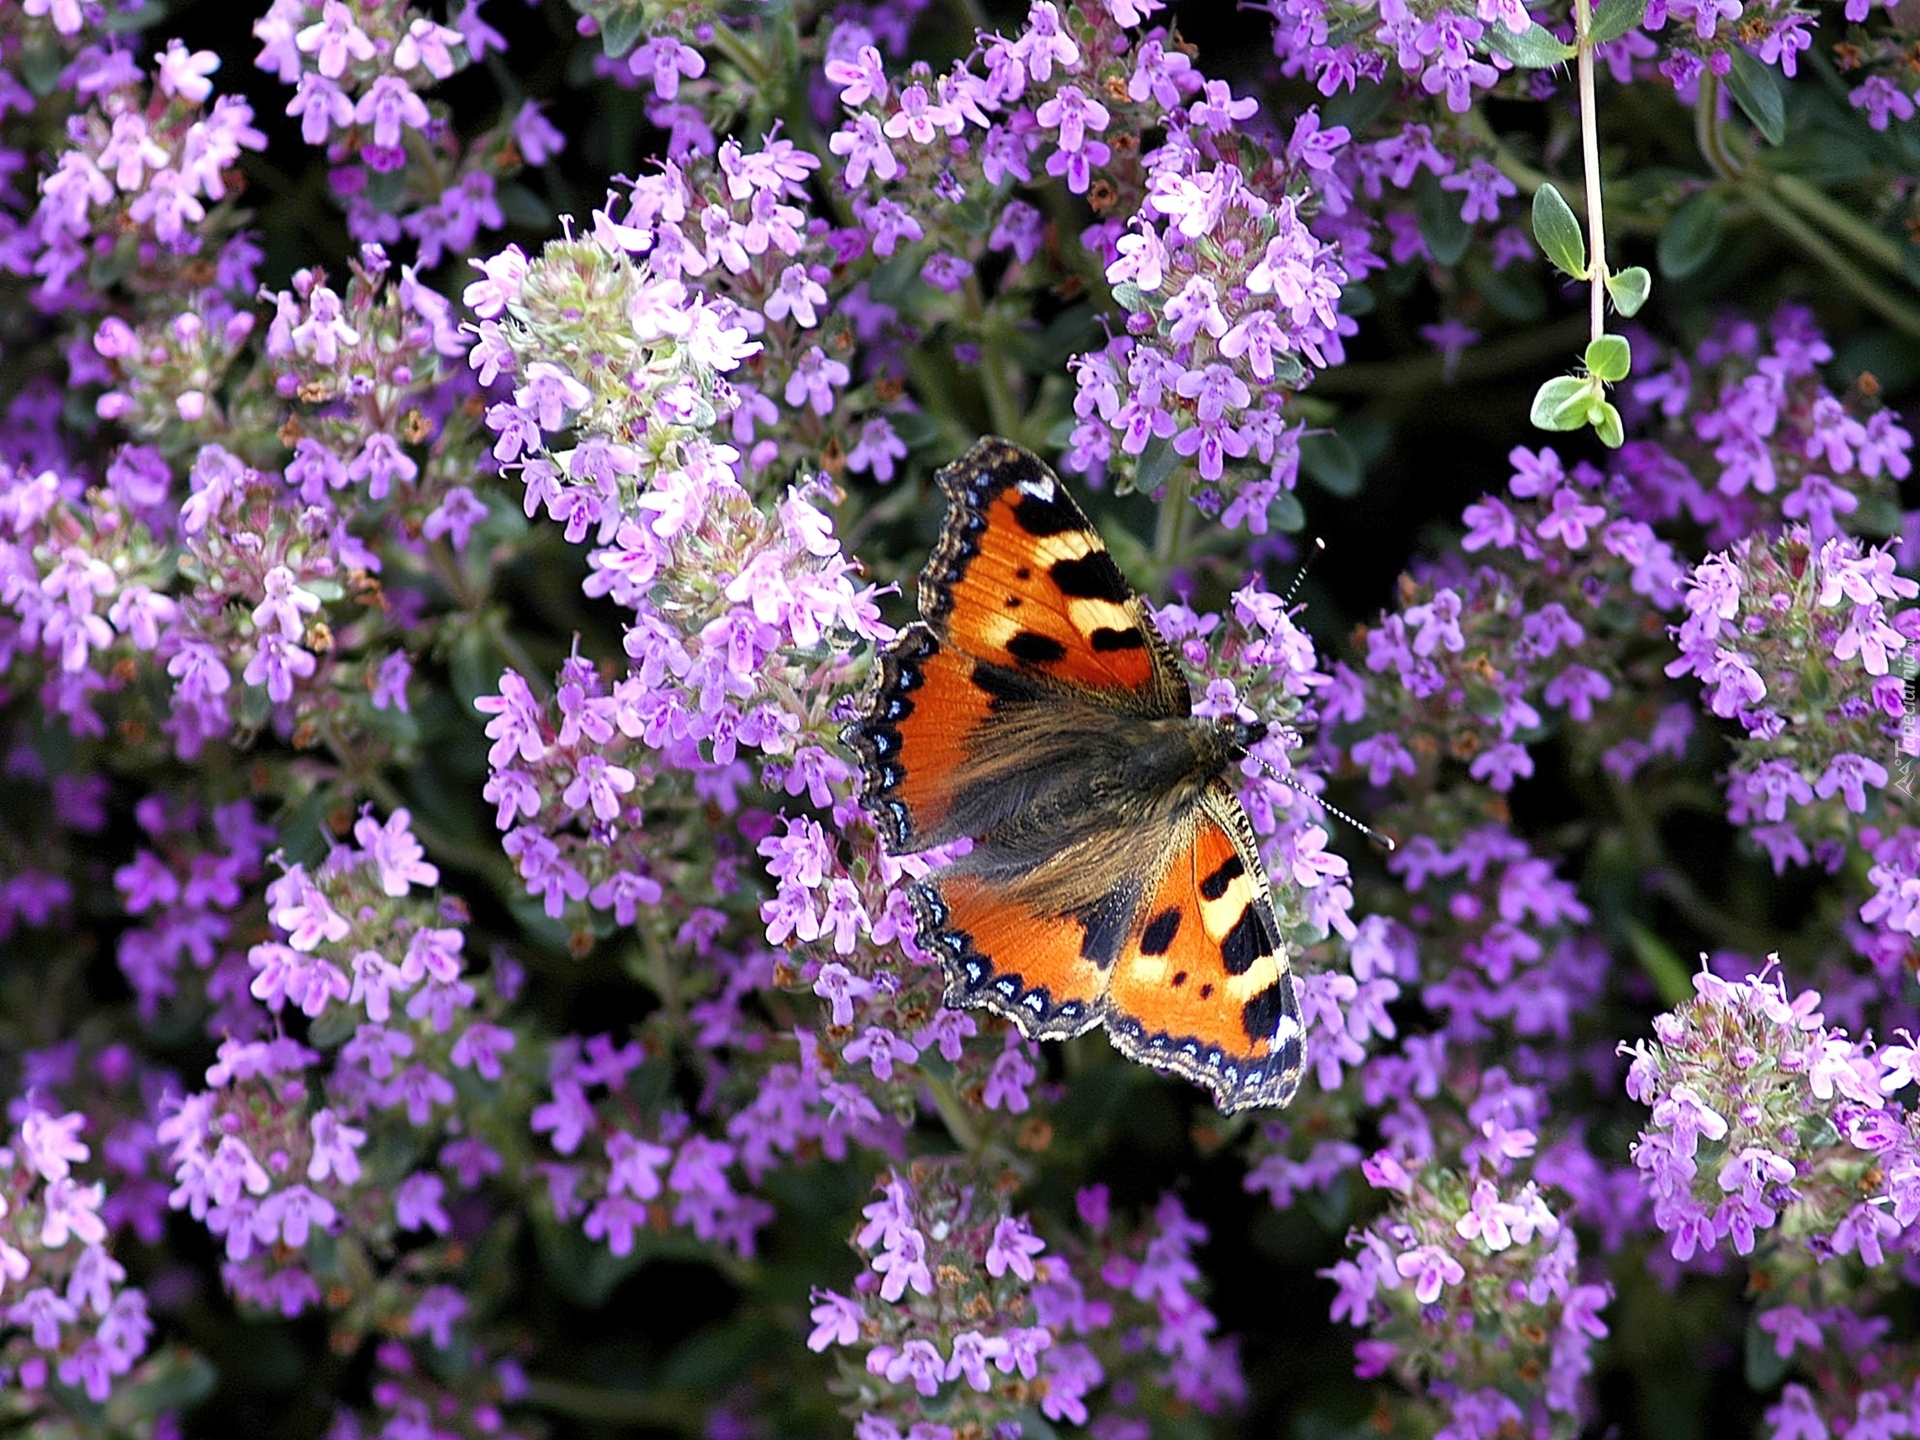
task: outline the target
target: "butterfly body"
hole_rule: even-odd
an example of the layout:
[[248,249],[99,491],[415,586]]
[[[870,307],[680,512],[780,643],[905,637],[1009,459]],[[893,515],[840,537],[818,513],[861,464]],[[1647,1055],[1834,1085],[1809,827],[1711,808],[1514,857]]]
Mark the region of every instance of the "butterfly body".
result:
[[842,734],[863,762],[864,800],[890,850],[909,854],[968,838],[972,848],[911,889],[921,941],[943,960],[949,1004],[983,1006],[1010,1017],[1032,1038],[1067,1038],[1103,1022],[1124,1054],[1210,1085],[1222,1109],[1286,1103],[1305,1060],[1297,997],[1251,828],[1226,777],[1266,731],[1263,725],[1193,716],[1190,691],[1170,651],[1084,515],[1046,465],[1007,441],[985,440],[937,477],[950,502],[941,537],[921,578],[921,622],[905,628],[883,654],[863,712]]

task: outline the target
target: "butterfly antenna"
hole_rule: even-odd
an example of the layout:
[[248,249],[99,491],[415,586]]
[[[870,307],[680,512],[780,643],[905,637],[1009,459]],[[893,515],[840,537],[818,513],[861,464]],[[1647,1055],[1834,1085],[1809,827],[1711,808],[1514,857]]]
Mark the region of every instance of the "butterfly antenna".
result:
[[1314,561],[1326,552],[1326,544],[1323,538],[1315,536],[1313,543],[1313,548],[1302,563],[1281,599],[1283,608],[1291,604]]
[[1251,756],[1270,776],[1355,829],[1390,852],[1397,849],[1396,842],[1390,837],[1374,829],[1342,809],[1302,786],[1295,778],[1281,772],[1259,756]]

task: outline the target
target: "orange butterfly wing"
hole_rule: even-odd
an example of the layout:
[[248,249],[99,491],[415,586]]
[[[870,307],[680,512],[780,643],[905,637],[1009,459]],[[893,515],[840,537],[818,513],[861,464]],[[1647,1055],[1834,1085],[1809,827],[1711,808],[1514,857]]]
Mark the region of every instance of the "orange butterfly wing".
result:
[[[862,762],[865,804],[896,854],[971,836],[975,851],[911,889],[922,941],[944,962],[948,1004],[983,1006],[1013,1019],[1030,1038],[1067,1038],[1102,1022],[1127,1056],[1210,1086],[1222,1110],[1287,1103],[1305,1063],[1298,1002],[1251,829],[1230,785],[1215,777],[1186,805],[1114,800],[1115,766],[1167,721],[1204,731],[1173,657],[1087,518],[1045,464],[1010,442],[987,439],[937,477],[950,502],[942,534],[920,582],[923,623],[907,627],[884,653],[863,713],[842,732]],[[1061,809],[1054,839],[1033,821],[1074,787],[1106,801]]]

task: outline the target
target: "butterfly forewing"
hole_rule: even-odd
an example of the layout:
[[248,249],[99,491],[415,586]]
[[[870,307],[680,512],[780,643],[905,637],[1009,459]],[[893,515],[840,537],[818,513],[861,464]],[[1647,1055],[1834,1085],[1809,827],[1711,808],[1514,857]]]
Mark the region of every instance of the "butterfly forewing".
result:
[[1187,714],[1191,698],[1140,602],[1125,581],[1100,537],[1061,483],[1036,457],[1004,441],[982,440],[963,460],[938,474],[951,505],[942,537],[921,579],[921,609],[938,636],[973,656],[1073,688],[1091,702],[1162,714]]
[[[973,850],[912,888],[921,944],[942,959],[949,1003],[985,1007],[1012,1018],[1030,1038],[1066,1038],[1102,1021],[1127,1056],[1208,1085],[1223,1111],[1289,1101],[1305,1062],[1298,999],[1251,829],[1230,785],[1219,775],[1238,741],[1191,717],[1191,695],[1174,659],[1087,518],[1046,465],[1008,441],[986,439],[937,477],[950,502],[939,542],[920,580],[922,623],[905,628],[884,654],[861,715],[842,732],[863,763],[864,802],[892,851],[914,852],[966,836]],[[1169,736],[1194,738],[1197,765],[1164,767]]]

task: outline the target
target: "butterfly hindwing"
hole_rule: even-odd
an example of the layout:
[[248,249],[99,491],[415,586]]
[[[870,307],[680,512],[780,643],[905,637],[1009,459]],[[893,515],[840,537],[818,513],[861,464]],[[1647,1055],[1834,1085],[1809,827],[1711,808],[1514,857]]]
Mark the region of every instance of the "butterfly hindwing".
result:
[[1147,713],[1188,714],[1191,697],[1138,597],[1130,589],[1096,530],[1050,469],[1029,453],[1004,441],[987,439],[937,476],[951,503],[946,526],[921,580],[921,610],[937,636],[980,660],[1075,689],[1094,702]]
[[983,878],[962,872],[947,874],[914,886],[913,897],[920,943],[940,956],[948,978],[948,1004],[986,1007],[1015,1021],[1031,1039],[1069,1038],[1091,1028],[1105,1015],[1108,969],[1124,942],[1133,912],[1123,899],[1091,913],[1058,915],[1036,911]]
[[1293,1097],[1304,1065],[1304,1036],[1295,981],[1271,905],[1269,886],[1243,809],[1227,783],[1216,780],[1173,840],[1157,882],[1139,909],[1127,943],[1113,968],[1108,995],[1108,1027],[1128,1057],[1179,1073],[1213,1089],[1222,1112],[1253,1106],[1281,1106]]

